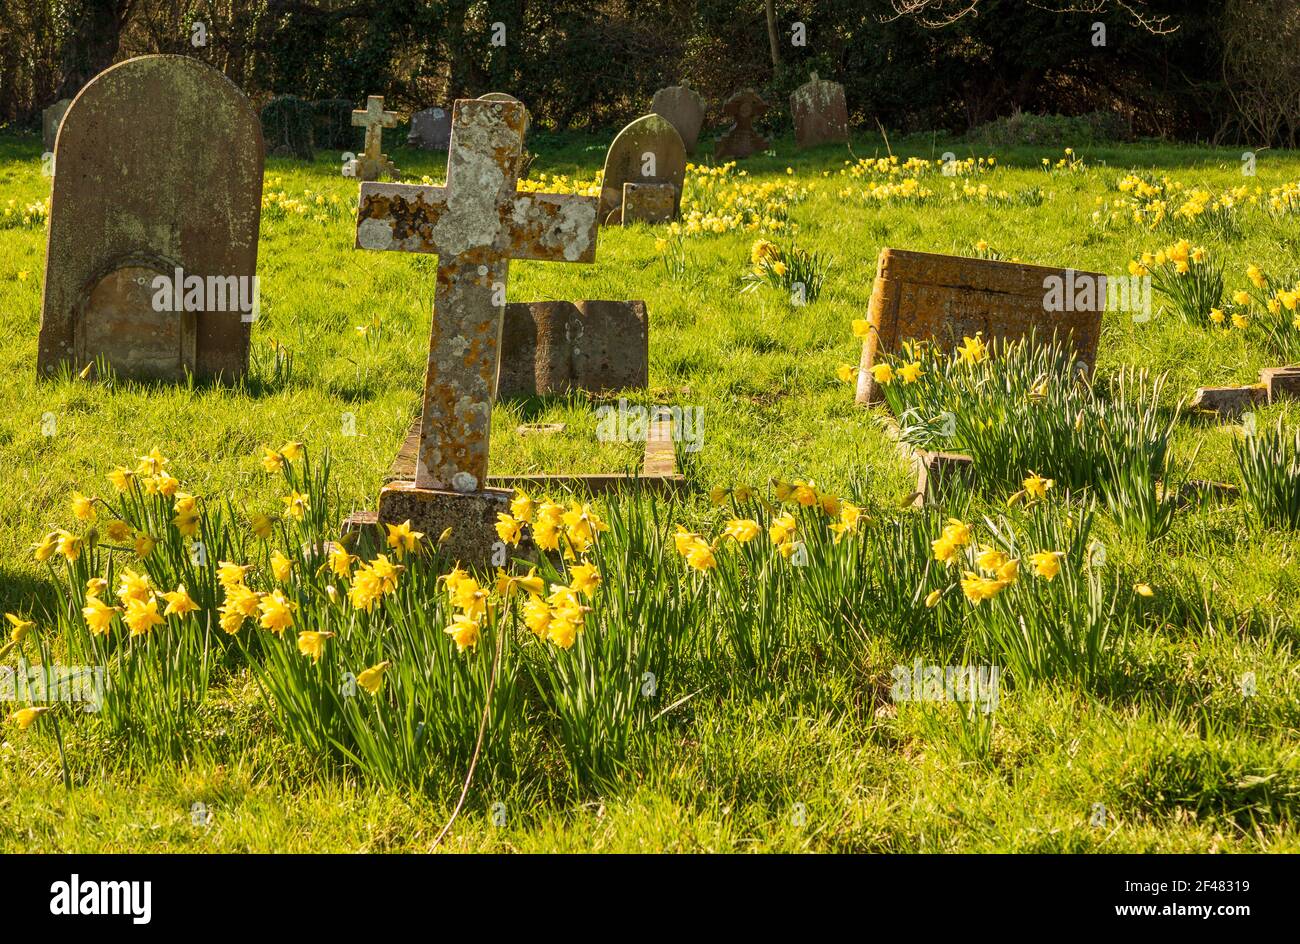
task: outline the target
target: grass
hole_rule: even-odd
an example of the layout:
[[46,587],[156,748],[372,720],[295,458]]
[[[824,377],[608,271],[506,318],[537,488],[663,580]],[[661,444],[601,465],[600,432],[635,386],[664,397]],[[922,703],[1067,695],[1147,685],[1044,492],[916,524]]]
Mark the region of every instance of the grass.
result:
[[[1091,534],[1107,551],[1109,575],[1126,598],[1137,582],[1154,588],[1107,658],[1091,659],[1086,680],[1067,674],[1005,689],[990,725],[958,716],[956,707],[889,700],[890,668],[919,658],[943,666],[987,656],[990,639],[1016,653],[1015,622],[1005,607],[964,623],[958,592],[920,630],[926,609],[905,599],[913,572],[891,567],[884,539],[871,552],[908,580],[867,590],[848,579],[797,589],[786,626],[797,657],[777,664],[757,658],[736,637],[713,652],[684,655],[676,677],[660,691],[664,706],[687,700],[629,741],[617,776],[576,782],[567,764],[565,724],[617,725],[581,709],[528,701],[520,770],[484,770],[444,848],[449,850],[1296,851],[1300,753],[1296,617],[1300,613],[1300,565],[1293,533],[1260,521],[1244,498],[1211,501],[1179,510],[1165,534],[1151,539],[1094,512]],[[1240,177],[1239,153],[1167,145],[1081,148],[1076,171],[1045,173],[1042,149],[998,152],[998,170],[981,177],[1002,199],[950,198],[942,177],[926,179],[938,195],[918,206],[896,198],[879,203],[838,198],[847,151],[832,147],[797,154],[788,140],[743,167],[759,182],[807,184],[810,194],[788,210],[799,231],[770,237],[834,260],[815,303],[792,308],[788,291],[767,286],[743,293],[755,233],[732,232],[683,240],[685,270],[667,278],[653,227],[601,231],[596,265],[514,263],[510,300],[644,298],[652,317],[650,389],[632,402],[702,407],[705,445],[685,466],[696,494],[680,505],[657,505],[663,522],[717,534],[725,513],[708,505],[711,487],[814,478],[820,488],[852,497],[889,519],[914,485],[871,413],[854,408],[851,387],[836,378],[837,367],[858,361],[849,324],[866,313],[877,251],[885,246],[973,255],[981,239],[1002,257],[1124,275],[1128,261],[1184,235],[1223,263],[1227,289],[1247,288],[1246,265],[1285,272],[1300,249],[1296,219],[1240,210],[1242,222],[1160,230],[1094,225],[1096,199],[1115,200],[1117,181],[1131,169],[1214,189],[1257,183],[1266,191],[1300,178],[1300,155],[1269,151],[1258,179]],[[0,370],[9,378],[0,422],[0,612],[54,607],[57,587],[29,550],[49,530],[69,524],[68,495],[109,493],[105,473],[158,445],[191,490],[242,509],[278,509],[283,486],[260,470],[260,446],[300,440],[329,451],[339,515],[369,507],[418,406],[433,304],[429,261],[352,249],[355,183],[341,178],[335,161],[268,161],[269,189],[339,197],[324,219],[267,213],[261,226],[262,319],[254,326],[254,373],[238,390],[35,381],[45,234],[41,226],[0,228]],[[385,787],[287,736],[256,675],[236,660],[214,674],[191,724],[197,730],[184,762],[114,750],[88,725],[63,724],[73,793],[62,791],[62,764],[52,732],[4,726],[0,745],[0,851],[388,851],[428,849],[459,795],[464,769],[433,765],[423,788]],[[1108,314],[1098,357],[1098,377],[1116,377],[1126,365],[1169,375],[1159,395],[1169,413],[1197,386],[1250,382],[1279,360],[1256,337],[1158,312],[1148,323]],[[595,441],[595,406],[584,396],[501,404],[494,411],[493,472],[620,471],[639,461],[639,449]],[[1170,446],[1198,478],[1243,485],[1234,448],[1240,428],[1187,414],[1177,420]],[[0,206],[44,199],[38,141],[0,136]],[[603,160],[605,137],[534,138],[535,171],[590,177]],[[998,521],[1006,494],[997,487],[957,496],[945,511]],[[902,159],[970,148],[924,137],[892,142]],[[880,598],[897,603],[866,618],[824,602],[841,590],[878,607]],[[442,176],[437,156],[398,151],[405,172]],[[1258,429],[1300,421],[1288,405],[1259,410]],[[645,574],[679,582],[683,590],[706,579],[675,564]],[[561,436],[518,436],[519,423],[566,422]],[[1033,633],[1050,637],[1053,605],[1039,602]],[[878,137],[854,139],[854,156],[884,156]],[[292,370],[275,370],[276,343],[292,352]],[[194,825],[195,802],[213,811],[211,825]],[[718,602],[706,620],[716,628],[728,617]],[[1091,825],[1095,803],[1107,810],[1104,828]],[[1243,695],[1243,677],[1253,672],[1255,694]]]

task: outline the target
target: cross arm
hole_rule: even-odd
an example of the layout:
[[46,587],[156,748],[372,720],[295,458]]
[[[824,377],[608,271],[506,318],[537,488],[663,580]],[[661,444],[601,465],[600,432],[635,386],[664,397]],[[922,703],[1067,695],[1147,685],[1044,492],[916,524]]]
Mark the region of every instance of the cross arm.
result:
[[515,259],[547,261],[593,262],[595,258],[598,201],[596,197],[539,193],[517,194],[505,207],[503,220],[511,236],[510,256]]
[[437,253],[434,230],[447,208],[447,188],[421,185],[365,182],[361,186],[357,220],[356,247],[360,249]]

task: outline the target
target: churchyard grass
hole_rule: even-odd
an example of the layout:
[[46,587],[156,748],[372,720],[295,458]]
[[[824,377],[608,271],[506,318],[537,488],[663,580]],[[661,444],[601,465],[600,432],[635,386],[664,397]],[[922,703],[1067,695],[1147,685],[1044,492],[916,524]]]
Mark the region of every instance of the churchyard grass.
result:
[[[0,746],[0,850],[421,850],[429,847],[457,801],[489,688],[492,722],[467,805],[442,850],[775,850],[1296,851],[1300,770],[1296,619],[1300,612],[1293,435],[1300,409],[1284,403],[1255,410],[1256,444],[1241,447],[1242,427],[1179,410],[1195,386],[1251,383],[1293,343],[1268,299],[1294,286],[1300,156],[1266,151],[1254,179],[1241,177],[1239,153],[1157,145],[996,152],[923,137],[892,141],[901,161],[959,153],[958,173],[890,171],[883,139],[855,137],[853,174],[843,147],[797,153],[788,139],[726,173],[693,179],[699,207],[724,213],[739,200],[780,227],[670,236],[665,226],[602,230],[595,266],[512,264],[510,300],[644,298],[651,314],[651,387],[627,401],[704,409],[703,449],[679,454],[693,491],[679,502],[642,496],[594,505],[605,524],[588,557],[602,573],[582,640],[568,650],[523,627],[522,593],[503,601],[477,643],[461,652],[444,632],[453,608],[429,568],[412,557],[375,615],[322,602],[350,586],[310,552],[351,509],[369,508],[418,405],[428,341],[434,259],[353,250],[355,187],[332,162],[269,161],[259,261],[263,298],[250,379],[239,389],[34,379],[45,232],[28,208],[49,194],[35,139],[0,136],[0,233],[0,367],[8,379],[0,435],[0,610],[36,619],[23,651],[74,664],[114,663],[131,683],[110,694],[93,724],[62,705],[24,730],[6,721]],[[871,411],[856,408],[842,368],[859,360],[851,321],[864,317],[881,246],[987,256],[1126,275],[1129,263],[1185,237],[1224,269],[1224,325],[1156,304],[1151,320],[1107,313],[1092,388],[1075,386],[1067,364],[1045,394],[1052,407],[1082,409],[1115,435],[1084,443],[1092,458],[1064,469],[998,467],[991,451],[972,486],[946,490],[942,508],[901,510],[915,479]],[[167,533],[168,502],[119,494],[105,476],[157,446],[200,507],[208,561],[197,565],[174,533],[149,556],[157,590],[183,583],[204,609],[220,605],[221,560],[255,564],[250,587],[303,594],[284,636],[250,624],[233,636],[173,616],[139,640],[93,635],[79,616],[88,577],[115,563],[109,604],[134,552],[88,547],[76,562],[36,563],[31,549],[56,527],[83,534],[68,501],[78,491]],[[623,472],[640,461],[638,444],[597,441],[594,409],[616,399],[579,396],[496,405],[493,472]],[[995,666],[1003,673],[995,707],[897,695],[915,666]],[[792,308],[788,286],[747,282],[758,237],[831,261],[816,301]],[[588,181],[601,164],[607,137],[535,135],[536,171]],[[1168,486],[1187,478],[1235,484],[1251,492],[1175,501]],[[383,699],[340,691],[383,654]],[[262,448],[307,443],[285,473],[267,473]],[[397,166],[440,180],[438,158],[398,149]],[[1159,220],[1129,171],[1173,198]],[[301,651],[300,631],[336,633],[314,641],[338,657],[317,661]],[[248,529],[255,514],[275,515],[275,538],[263,545]],[[290,490],[308,496],[302,522],[279,517]],[[518,435],[519,423],[566,423],[563,435]],[[571,581],[574,561],[542,565],[547,584]],[[755,522],[752,540],[723,535],[731,518]],[[295,578],[276,579],[271,550],[279,548]],[[1251,193],[1215,209],[1217,195],[1245,184]]]

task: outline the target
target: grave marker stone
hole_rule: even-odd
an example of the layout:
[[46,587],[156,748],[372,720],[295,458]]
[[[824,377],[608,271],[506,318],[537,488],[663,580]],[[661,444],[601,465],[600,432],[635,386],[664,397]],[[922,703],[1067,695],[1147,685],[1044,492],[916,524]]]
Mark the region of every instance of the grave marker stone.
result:
[[434,107],[416,112],[411,119],[407,140],[407,144],[425,150],[435,150],[446,151],[449,147],[451,128],[451,114],[443,107]]
[[[947,350],[960,345],[963,338],[981,332],[985,341],[1026,337],[1032,330],[1041,338],[1050,338],[1054,331],[1063,342],[1069,335],[1078,358],[1089,370],[1094,366],[1106,296],[1105,275],[1022,264],[885,248],[881,251],[869,312],[870,330],[864,341],[857,384],[856,403],[865,404],[880,400],[880,392],[870,372],[878,353],[895,353],[906,339],[930,340]],[[1049,280],[1059,279],[1064,286],[1093,284],[1087,305],[1071,304],[1069,310],[1053,311],[1046,308]],[[1071,300],[1084,296],[1069,294]]]
[[508,304],[505,312],[497,393],[498,398],[538,395],[561,394],[572,389],[600,392],[647,387],[649,354],[648,315],[643,301],[587,301],[557,301]]
[[838,83],[819,79],[818,74],[813,71],[808,82],[791,93],[790,102],[797,146],[805,148],[828,142],[845,142],[849,140],[847,111],[844,86]]
[[516,176],[527,114],[521,103],[460,100],[454,106],[446,186],[362,183],[355,245],[360,249],[434,253],[438,255],[433,321],[413,481],[392,482],[380,492],[379,522],[397,524],[410,518],[418,530],[434,536],[453,528],[444,550],[467,563],[486,564],[491,558],[496,515],[508,508],[509,492],[487,487],[492,399],[496,384],[510,259],[579,262],[594,261],[596,236],[596,199],[583,196],[516,192]]
[[[64,365],[76,371],[101,357],[124,379],[183,381],[188,372],[200,379],[236,380],[246,373],[250,326],[256,311],[256,268],[264,157],[260,121],[245,97],[223,74],[196,59],[168,54],[129,59],[96,76],[79,94],[63,119],[50,212],[43,305],[38,352],[38,375],[49,377]],[[158,284],[188,287],[200,282],[198,294],[159,292]]]
[[673,188],[672,219],[680,212],[681,194],[685,176],[686,152],[680,136],[672,125],[660,115],[651,114],[640,117],[622,129],[611,144],[605,161],[599,210],[599,221],[608,225],[618,225],[623,221],[622,212],[625,183],[669,184]]
[[365,128],[365,149],[363,155],[356,159],[355,176],[361,181],[374,181],[384,175],[400,180],[400,173],[386,154],[382,153],[382,129],[396,127],[398,114],[384,110],[382,96],[368,96],[366,109],[352,111],[352,125]]
[[46,108],[42,113],[43,147],[45,152],[53,152],[56,143],[58,131],[68,108],[72,104],[72,99],[63,99]]
[[650,111],[663,117],[676,129],[683,142],[687,154],[693,156],[696,150],[698,139],[706,113],[704,100],[684,82],[680,85],[663,88],[656,92],[652,100]]
[[760,119],[771,107],[751,89],[745,89],[731,97],[724,106],[723,111],[734,122],[718,142],[715,152],[716,159],[734,158],[742,159],[756,152],[766,150],[770,143],[753,129],[753,122]]

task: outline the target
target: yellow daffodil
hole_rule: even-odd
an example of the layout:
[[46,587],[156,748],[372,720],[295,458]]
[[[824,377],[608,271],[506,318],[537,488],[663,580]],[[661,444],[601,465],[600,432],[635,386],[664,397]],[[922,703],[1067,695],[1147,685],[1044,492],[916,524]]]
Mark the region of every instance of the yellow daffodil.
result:
[[779,546],[787,543],[794,534],[797,527],[797,522],[793,515],[785,514],[773,519],[768,529],[769,536],[772,542]]
[[96,596],[90,596],[82,610],[82,614],[92,634],[97,635],[106,635],[114,616],[119,612],[117,608],[109,606]]
[[533,520],[534,502],[526,493],[517,490],[510,503],[510,514],[520,522],[529,523]]
[[37,719],[50,710],[50,706],[32,706],[15,711],[10,717],[16,723],[20,730],[25,730],[31,726]]
[[406,554],[416,551],[424,537],[424,533],[413,531],[412,523],[409,519],[398,525],[386,525],[387,531],[387,545],[393,548],[399,560],[403,560]]
[[163,616],[175,615],[183,618],[190,613],[197,612],[200,608],[188,593],[186,587],[182,584],[174,591],[160,594],[167,603]]
[[282,583],[287,582],[291,579],[293,570],[294,562],[283,554],[278,549],[271,555],[270,562],[270,566],[273,574],[276,580]]
[[79,492],[74,492],[70,500],[71,509],[76,518],[84,522],[92,522],[96,516],[94,500],[85,496]]
[[875,382],[883,386],[891,383],[894,377],[894,372],[892,366],[888,363],[883,363],[872,366],[871,373]]
[[911,362],[902,366],[899,371],[899,376],[904,384],[909,384],[918,381],[924,372],[919,362]]
[[283,592],[278,589],[265,595],[259,602],[260,626],[278,635],[282,634],[284,630],[293,626],[292,605]]
[[1022,483],[1026,494],[1031,498],[1040,499],[1045,498],[1048,490],[1054,486],[1054,480],[1046,478],[1033,471]]
[[601,581],[601,577],[596,567],[588,562],[574,566],[570,570],[570,587],[574,590],[581,593],[590,599],[594,596],[596,589]]
[[463,652],[466,648],[473,648],[478,644],[480,633],[480,626],[478,621],[463,613],[458,613],[453,618],[452,624],[443,631],[452,637],[459,652]]
[[290,494],[282,499],[286,506],[284,516],[299,522],[303,521],[306,514],[310,509],[310,497],[292,489]]
[[318,663],[323,655],[326,641],[335,636],[333,632],[304,631],[298,633],[297,642],[297,648],[303,656],[311,658]]
[[147,635],[154,626],[165,624],[164,618],[158,613],[156,597],[150,596],[149,600],[132,599],[127,602],[123,622],[129,627],[131,637]]
[[1060,570],[1060,562],[1063,552],[1041,551],[1030,555],[1028,559],[1036,575],[1049,581],[1055,578]]
[[356,678],[357,684],[371,695],[377,694],[383,682],[384,674],[391,666],[391,662],[386,660],[368,668],[359,673]]
[[729,537],[740,543],[746,543],[754,539],[761,531],[761,527],[758,522],[750,519],[736,519],[732,518],[727,524],[723,532],[723,537]]

